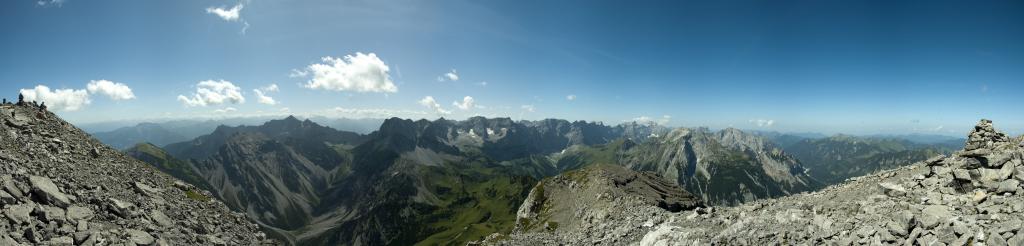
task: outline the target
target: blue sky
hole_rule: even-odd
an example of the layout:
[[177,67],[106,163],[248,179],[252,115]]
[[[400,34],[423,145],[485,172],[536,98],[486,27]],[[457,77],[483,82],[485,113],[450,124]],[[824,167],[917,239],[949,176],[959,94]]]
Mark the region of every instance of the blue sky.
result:
[[[935,133],[962,136],[980,117],[994,119],[998,127],[1019,135],[1024,125],[1024,3],[1017,1],[424,1],[302,1],[271,0],[225,1],[148,1],[21,0],[0,2],[0,89],[9,100],[22,88],[54,101],[61,115],[75,124],[126,119],[154,119],[289,114],[347,117],[464,118],[476,115],[530,119],[557,118],[618,123],[639,118],[675,126],[706,126],[765,130],[837,133]],[[52,94],[44,94],[37,86],[45,85]],[[261,100],[255,89],[274,101]]]

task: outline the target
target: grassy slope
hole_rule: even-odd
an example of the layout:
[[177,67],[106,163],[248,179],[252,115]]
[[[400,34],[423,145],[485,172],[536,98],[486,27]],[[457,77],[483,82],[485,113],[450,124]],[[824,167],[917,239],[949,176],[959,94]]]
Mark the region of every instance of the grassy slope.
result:
[[190,166],[186,162],[173,157],[158,147],[148,143],[141,143],[125,151],[128,155],[147,163],[168,174],[205,190],[211,190],[211,186],[200,176],[192,170]]

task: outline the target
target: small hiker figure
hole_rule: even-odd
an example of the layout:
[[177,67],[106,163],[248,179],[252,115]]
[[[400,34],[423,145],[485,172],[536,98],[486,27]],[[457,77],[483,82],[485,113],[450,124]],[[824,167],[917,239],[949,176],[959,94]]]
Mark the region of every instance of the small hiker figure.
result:
[[3,100],[2,104],[5,105],[7,104],[7,102],[6,98],[3,98]]
[[46,111],[47,107],[45,103],[46,102],[42,102],[40,106],[40,111]]
[[22,106],[24,103],[24,98],[23,94],[19,93],[18,100],[18,101],[17,105]]

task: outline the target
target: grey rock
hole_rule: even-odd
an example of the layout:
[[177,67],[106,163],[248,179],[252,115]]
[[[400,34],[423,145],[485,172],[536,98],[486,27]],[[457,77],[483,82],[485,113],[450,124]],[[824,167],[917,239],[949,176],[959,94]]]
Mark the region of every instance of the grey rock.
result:
[[921,222],[923,226],[927,229],[931,229],[940,224],[947,222],[952,215],[948,207],[940,205],[929,205],[922,210]]
[[885,194],[889,196],[902,196],[906,194],[906,189],[904,189],[901,185],[885,182],[879,184]]
[[21,189],[18,188],[14,183],[11,177],[8,175],[9,176],[4,176],[0,181],[1,183],[2,181],[3,190],[7,191],[9,194],[16,198],[20,198],[24,197],[24,194]]
[[1012,157],[1009,153],[994,153],[983,157],[985,161],[982,162],[988,167],[991,168],[998,168],[1002,167],[1004,163],[1008,162]]
[[172,226],[174,224],[173,223],[170,218],[160,211],[158,210],[153,210],[150,214],[150,218],[158,225],[164,227]]
[[908,235],[907,226],[894,221],[888,221],[886,225],[886,230],[887,228],[890,234],[897,236],[904,236]]
[[66,236],[60,236],[62,237],[58,237],[50,239],[47,243],[47,245],[56,246],[70,246],[74,245],[74,241],[73,238]]
[[1024,233],[1018,233],[1013,236],[1013,237],[1008,240],[1007,239],[1007,244],[1010,245],[1015,246],[1019,246],[1024,245]]
[[93,211],[89,208],[77,206],[71,206],[66,210],[68,220],[75,221],[92,219],[94,215]]
[[1008,244],[1006,240],[1000,235],[998,233],[992,232],[986,237],[985,244],[985,245],[990,246],[1007,246]]
[[64,210],[58,207],[48,206],[42,206],[39,212],[41,212],[44,222],[64,222],[66,218],[66,214]]
[[971,177],[969,173],[966,169],[957,169],[953,171],[954,177],[955,179],[962,180],[971,180]]
[[0,190],[0,207],[2,207],[2,205],[9,204],[14,204],[17,200],[16,198],[7,192],[2,190]]
[[5,246],[18,246],[22,244],[20,244],[9,236],[5,234],[0,234],[0,245]]
[[60,192],[58,188],[49,178],[38,176],[30,176],[29,178],[33,192],[41,197],[50,204],[63,208],[66,208],[70,204],[70,200],[64,193]]
[[122,201],[118,199],[113,198],[109,198],[107,204],[109,209],[113,212],[119,216],[126,218],[132,216],[132,210],[135,206],[133,204],[128,202]]
[[1019,187],[1021,182],[1013,179],[1008,179],[1010,180],[1005,180],[999,183],[998,187],[997,192],[1002,193],[1012,193],[1016,191]]
[[140,230],[130,229],[127,232],[129,237],[129,241],[137,245],[150,245],[154,243],[156,239],[148,233]]
[[5,209],[4,213],[9,219],[13,221],[17,224],[28,224],[31,220],[31,214],[34,209],[33,205],[29,204],[16,204],[18,205],[9,206]]

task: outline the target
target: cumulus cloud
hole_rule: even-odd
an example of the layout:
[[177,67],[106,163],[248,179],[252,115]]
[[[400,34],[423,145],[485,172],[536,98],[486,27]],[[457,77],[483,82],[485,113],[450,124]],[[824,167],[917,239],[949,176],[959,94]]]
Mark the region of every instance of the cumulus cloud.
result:
[[132,91],[127,85],[107,80],[91,80],[87,85],[86,90],[91,94],[102,94],[108,97],[113,100],[124,100],[135,99],[135,96]]
[[291,75],[297,77],[313,76],[304,86],[305,88],[338,91],[373,92],[397,92],[398,88],[390,78],[389,73],[389,67],[373,53],[365,54],[358,52],[354,55],[347,55],[342,58],[326,57],[322,58],[323,63],[317,63],[310,65],[303,70],[293,70]]
[[577,98],[576,95],[572,94],[566,96],[566,100],[572,101],[576,99]]
[[456,70],[454,69],[451,70],[451,71],[442,75],[437,78],[438,81],[458,81],[459,79],[459,77]]
[[229,9],[225,7],[210,7],[206,8],[206,12],[217,16],[226,21],[238,21],[240,18],[240,12],[244,6],[243,4],[239,3]]
[[248,22],[244,20],[241,16],[241,11],[244,7],[244,4],[240,3],[230,8],[228,8],[223,6],[219,7],[209,7],[205,9],[206,13],[214,15],[226,21],[233,22],[241,22],[242,26],[241,33],[245,34],[247,30],[250,26]]
[[257,89],[253,89],[254,94],[256,94],[258,104],[259,103],[269,105],[275,105],[279,103],[276,100],[265,94],[271,92],[279,92],[279,87],[275,84],[271,84]]
[[436,113],[444,115],[451,114],[451,111],[446,110],[431,96],[427,96],[417,102],[419,103],[419,104],[428,108],[436,112]]
[[453,102],[454,106],[462,110],[468,110],[474,108],[475,104],[475,101],[473,97],[469,96],[465,96],[462,101],[463,102],[457,102],[459,101]]
[[269,105],[276,105],[278,102],[271,97],[264,94],[264,92],[259,89],[253,89],[253,91],[256,95],[258,104],[259,103]]
[[91,103],[87,90],[59,89],[51,91],[51,89],[44,85],[38,85],[32,89],[21,89],[19,92],[24,96],[26,101],[35,101],[46,104],[49,109],[56,111],[76,111]]
[[749,122],[759,127],[771,127],[775,124],[774,120],[766,119],[751,119],[753,120],[749,120]]
[[180,95],[176,98],[188,107],[201,106],[218,105],[226,103],[240,104],[246,102],[241,92],[241,88],[228,81],[224,80],[213,81],[215,80],[200,81],[196,86],[196,91],[191,97],[187,97],[184,95]]

